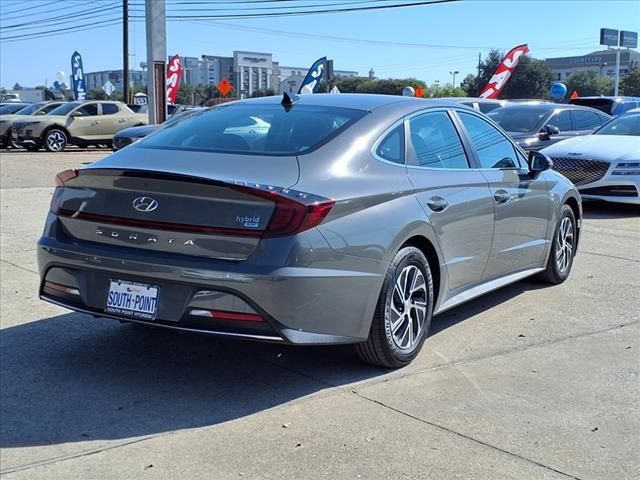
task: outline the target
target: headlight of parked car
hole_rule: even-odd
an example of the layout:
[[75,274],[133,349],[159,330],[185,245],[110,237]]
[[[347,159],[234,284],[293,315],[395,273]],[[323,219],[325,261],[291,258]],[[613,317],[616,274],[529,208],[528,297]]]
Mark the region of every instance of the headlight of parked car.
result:
[[625,162],[621,163],[618,163],[613,170],[612,175],[640,175],[640,162]]

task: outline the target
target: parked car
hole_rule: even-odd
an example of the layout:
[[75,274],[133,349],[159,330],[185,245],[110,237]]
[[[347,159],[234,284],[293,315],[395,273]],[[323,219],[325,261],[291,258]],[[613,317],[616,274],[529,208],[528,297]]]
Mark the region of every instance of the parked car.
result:
[[632,109],[640,107],[640,98],[638,97],[591,96],[589,97],[581,97],[569,100],[570,105],[571,104],[595,108],[609,115],[618,116]]
[[19,110],[14,114],[4,115],[0,115],[0,146],[11,146],[18,147],[18,145],[12,145],[11,134],[11,128],[15,120],[23,120],[25,116],[30,116],[45,115],[66,102],[60,102],[52,101],[50,102],[41,102],[28,105]]
[[476,110],[486,114],[491,111],[506,105],[507,101],[506,100],[490,99],[478,97],[444,97],[440,99],[454,102],[474,108]]
[[553,159],[553,168],[563,174],[576,185],[584,199],[633,204],[640,204],[640,108],[613,119],[591,135],[564,140],[542,151]]
[[48,115],[41,118],[15,121],[12,130],[12,141],[29,150],[37,150],[42,147],[51,152],[62,152],[69,143],[80,146],[97,145],[111,145],[114,133],[128,127],[146,124],[148,119],[146,114],[134,114],[123,102],[109,101],[78,101],[65,104],[51,111]]
[[160,129],[174,124],[193,114],[204,109],[200,107],[189,109],[177,112],[162,124],[155,124],[145,125],[124,129],[115,134],[113,138],[113,150],[119,150],[135,142]]
[[[550,160],[538,152],[525,153],[500,128],[483,115],[455,103],[394,96],[357,94],[285,96],[281,102],[275,97],[244,100],[208,109],[81,169],[60,172],[38,251],[41,299],[96,316],[179,330],[294,344],[354,344],[366,362],[386,367],[399,367],[410,363],[424,345],[432,316],[512,282],[537,274],[545,281],[556,285],[569,277],[580,234],[582,201],[573,184],[549,168]],[[252,126],[256,117],[270,125],[263,141],[250,143],[230,129]]]
[[538,150],[562,140],[571,137],[588,134],[608,121],[612,117],[592,108],[535,101],[536,102],[511,102],[503,107],[489,112],[487,115],[511,135],[524,150]]
[[[180,105],[168,104],[167,107],[167,113],[170,117],[177,112],[179,113],[184,110],[190,108],[185,105]],[[148,113],[148,104],[128,104],[127,106],[135,113]]]

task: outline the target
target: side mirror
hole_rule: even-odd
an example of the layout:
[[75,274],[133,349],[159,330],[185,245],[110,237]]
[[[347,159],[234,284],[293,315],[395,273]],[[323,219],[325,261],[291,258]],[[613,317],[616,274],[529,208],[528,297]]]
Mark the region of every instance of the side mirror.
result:
[[541,172],[553,168],[553,163],[551,159],[543,153],[536,151],[528,151],[528,160],[530,171],[533,173]]
[[75,111],[70,114],[70,117],[81,117],[82,115],[82,113],[78,111]]
[[560,129],[557,126],[549,124],[544,127],[545,134],[546,132],[549,136],[553,135],[556,135],[560,133]]

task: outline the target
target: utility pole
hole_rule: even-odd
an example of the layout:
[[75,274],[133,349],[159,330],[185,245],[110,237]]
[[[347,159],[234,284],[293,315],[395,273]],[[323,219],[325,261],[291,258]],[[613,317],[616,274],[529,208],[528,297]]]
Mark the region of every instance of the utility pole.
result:
[[476,81],[476,97],[479,97],[480,93],[480,84],[481,64],[481,52],[479,52],[478,57],[478,67]]
[[147,55],[147,91],[149,124],[158,124],[165,121],[167,112],[166,91],[166,63],[167,59],[166,40],[166,9],[165,0],[145,0],[146,45]]
[[459,71],[452,71],[454,72],[449,72],[452,76],[452,85],[455,90],[455,78],[458,73],[459,75]]
[[123,0],[123,97],[124,103],[130,103],[129,94],[129,62],[128,43],[129,31],[128,4],[128,0]]
[[620,47],[616,48],[616,65],[615,70],[616,74],[615,75],[614,92],[614,96],[617,97],[619,93],[620,68]]

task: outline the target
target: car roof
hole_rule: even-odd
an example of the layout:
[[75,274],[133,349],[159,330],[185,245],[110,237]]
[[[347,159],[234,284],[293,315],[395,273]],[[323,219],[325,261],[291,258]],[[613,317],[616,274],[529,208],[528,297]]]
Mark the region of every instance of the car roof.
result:
[[580,105],[568,104],[562,104],[544,101],[521,101],[517,102],[509,102],[501,108],[525,108],[542,107],[548,110],[564,109],[596,111],[602,113],[601,111],[590,107]]
[[[319,94],[291,95],[294,100],[294,105],[298,104],[302,105],[347,108],[359,110],[371,111],[378,108],[394,104],[403,104],[408,107],[413,105],[417,108],[424,108],[438,106],[448,106],[457,107],[459,106],[457,102],[435,99],[427,99],[394,95],[368,94],[348,94],[341,93],[339,94]],[[259,104],[276,105],[282,102],[283,96],[271,96],[232,102],[222,105],[243,104]]]
[[505,104],[509,101],[505,99],[491,99],[480,97],[441,97],[436,100],[451,102],[459,103],[470,102],[477,103],[498,104]]
[[640,97],[626,96],[617,96],[619,97],[611,96],[582,96],[584,97],[579,97],[574,100],[588,99],[587,100],[593,99],[604,100],[610,100],[614,102],[631,101],[640,101]]

